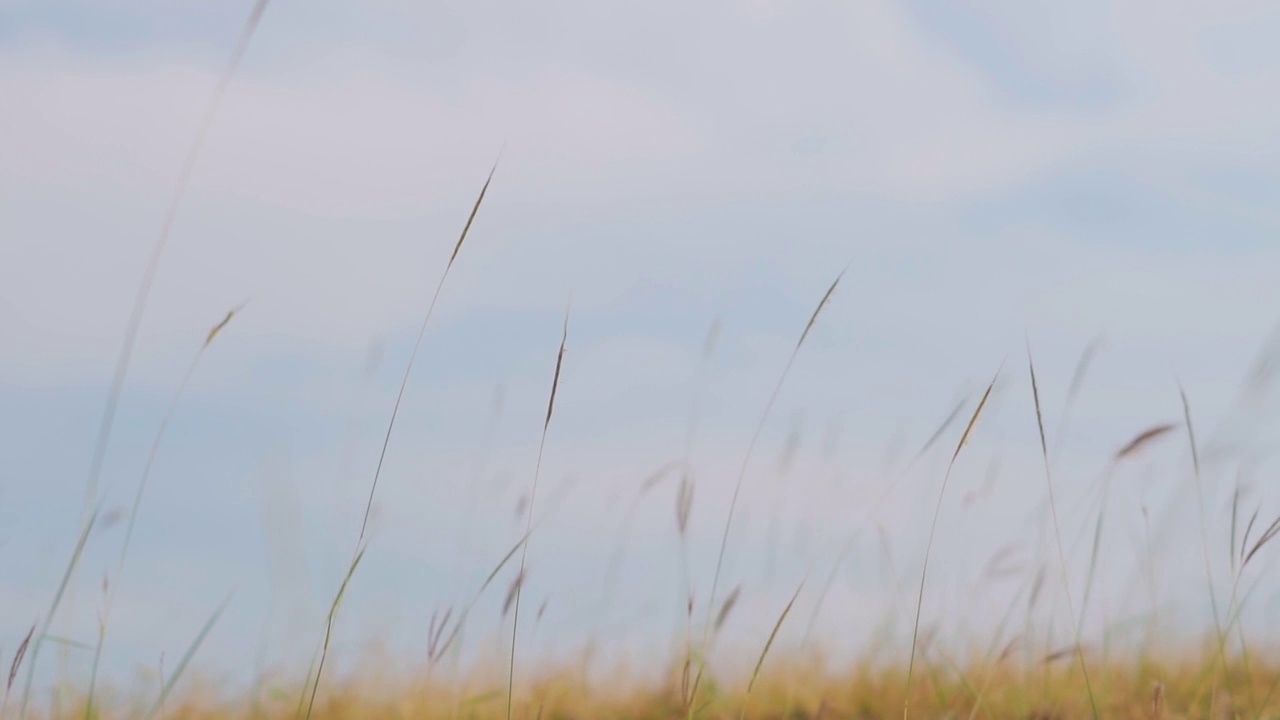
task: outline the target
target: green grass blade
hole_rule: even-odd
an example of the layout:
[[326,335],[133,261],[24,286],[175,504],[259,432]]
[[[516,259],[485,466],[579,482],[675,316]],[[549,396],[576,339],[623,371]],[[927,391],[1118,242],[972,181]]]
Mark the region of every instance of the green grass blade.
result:
[[230,601],[229,595],[213,612],[183,655],[178,664],[164,684],[158,698],[146,716],[147,720],[155,717],[161,710],[176,684],[180,680],[186,669],[208,635],[220,618]]
[[30,659],[27,666],[27,672],[19,714],[20,720],[26,717],[36,667],[36,663],[42,643],[59,608],[72,576],[82,556],[87,540],[99,514],[101,502],[93,509],[84,525],[50,606],[45,615],[45,619],[37,635],[35,643],[30,652]]

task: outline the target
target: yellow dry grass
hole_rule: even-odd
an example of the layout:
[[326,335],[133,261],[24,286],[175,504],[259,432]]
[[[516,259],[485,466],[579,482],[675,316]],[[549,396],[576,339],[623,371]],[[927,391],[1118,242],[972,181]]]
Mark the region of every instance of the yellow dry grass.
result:
[[[1091,662],[1099,714],[1108,718],[1280,718],[1274,692],[1280,681],[1280,665],[1252,658],[1248,668],[1232,663],[1225,676],[1215,665],[1215,648],[1206,646],[1203,654],[1172,660],[1143,656],[1105,666]],[[748,705],[746,677],[726,687],[705,679],[696,716],[708,720],[740,717],[783,720],[899,718],[906,697],[905,666],[862,662],[843,668],[829,667],[816,657],[775,656],[756,681]],[[915,684],[910,703],[912,718],[1018,718],[1041,720],[1090,717],[1090,700],[1072,650],[1049,659],[955,662],[929,655],[930,667]],[[419,679],[387,679],[396,672],[388,663],[374,663],[358,679],[332,680],[316,702],[312,717],[328,720],[360,718],[395,720],[484,720],[506,717],[506,675],[500,669],[454,681],[428,681],[426,673],[404,673]],[[669,719],[686,717],[677,672],[672,671],[666,681],[650,684],[631,683],[621,672],[616,679],[588,681],[579,667],[547,671],[516,690],[513,717],[550,720],[591,720],[599,718]],[[292,720],[298,714],[298,687],[264,687],[256,698],[224,693],[193,678],[191,688],[169,702],[162,715],[169,720]],[[128,717],[143,700],[99,707],[104,717]],[[83,704],[66,701],[56,720],[83,717]]]

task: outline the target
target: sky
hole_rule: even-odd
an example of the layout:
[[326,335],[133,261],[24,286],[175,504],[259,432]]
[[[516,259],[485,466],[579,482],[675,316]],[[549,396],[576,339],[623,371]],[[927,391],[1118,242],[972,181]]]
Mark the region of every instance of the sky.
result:
[[[901,652],[934,506],[963,421],[999,368],[992,400],[947,482],[924,606],[925,623],[964,616],[953,642],[988,637],[1040,568],[1058,572],[1045,543],[1044,475],[1025,359],[1033,348],[1077,603],[1101,486],[1110,479],[1106,548],[1086,637],[1134,617],[1191,635],[1210,627],[1192,463],[1183,427],[1116,464],[1112,453],[1146,428],[1181,421],[1184,385],[1200,442],[1215,588],[1229,592],[1228,513],[1238,483],[1244,511],[1280,512],[1267,483],[1276,428],[1265,364],[1280,347],[1279,216],[1279,11],[1257,3],[835,2],[787,0],[311,3],[272,2],[220,106],[180,208],[144,319],[100,484],[106,516],[128,509],[162,418],[208,330],[233,307],[244,307],[202,355],[161,442],[109,623],[106,666],[119,679],[179,655],[225,595],[231,604],[197,657],[203,671],[234,682],[252,668],[305,666],[353,550],[391,406],[428,302],[487,172],[499,161],[488,195],[445,285],[408,384],[375,498],[369,548],[344,605],[335,645],[339,669],[377,640],[394,657],[422,658],[432,613],[466,600],[521,532],[564,315],[569,311],[567,348],[535,498],[526,598],[546,613],[522,627],[521,658],[571,657],[593,636],[619,655],[663,659],[684,620],[674,476],[640,496],[647,475],[686,459],[696,486],[688,543],[695,598],[705,606],[728,505],[754,431],[811,311],[843,267],[842,281],[794,361],[747,465],[718,597],[742,586],[724,646],[755,648],[802,579],[799,604],[834,654],[864,650],[887,622]],[[78,533],[92,447],[132,300],[187,150],[252,4],[9,0],[0,5],[0,596],[0,653],[9,653],[47,609]],[[92,643],[124,523],[98,526],[50,632]],[[500,604],[513,568],[477,604],[474,648],[502,649]],[[1245,622],[1273,621],[1278,588],[1255,568],[1241,584],[1261,578]],[[1099,341],[1076,402],[1065,400],[1082,352]],[[961,419],[913,461],[948,412],[963,401]],[[795,622],[779,641],[799,648],[805,624]],[[1054,583],[1045,617],[1068,605]],[[86,653],[71,649],[64,660],[82,671]],[[992,558],[1017,567],[993,579]]]

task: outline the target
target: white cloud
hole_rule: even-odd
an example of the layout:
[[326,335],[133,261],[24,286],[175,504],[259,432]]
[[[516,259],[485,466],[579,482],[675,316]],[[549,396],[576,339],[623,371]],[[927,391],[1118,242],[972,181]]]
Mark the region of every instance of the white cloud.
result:
[[[727,251],[749,256],[762,238],[653,238],[654,253],[635,253],[628,269],[609,263],[609,239],[567,231],[585,221],[742,198],[764,200],[828,186],[899,199],[939,198],[1005,183],[1064,154],[1074,131],[1058,122],[1008,116],[988,101],[973,72],[933,49],[887,4],[835,15],[856,33],[855,42],[803,42],[805,35],[831,20],[811,6],[789,9],[780,29],[735,21],[706,38],[721,44],[719,52],[694,51],[696,39],[661,24],[649,25],[651,52],[668,40],[690,61],[649,78],[568,62],[572,48],[535,54],[529,63],[510,56],[443,82],[424,83],[374,51],[340,48],[312,66],[246,67],[225,99],[178,222],[147,325],[152,336],[180,333],[251,294],[270,328],[318,339],[365,342],[367,334],[398,326],[413,316],[498,146],[510,143],[473,249],[478,261],[518,258],[520,274],[537,285],[586,284],[579,301],[590,304],[619,286],[617,272],[660,273],[675,263],[701,272]],[[18,344],[44,356],[74,352],[76,339],[98,338],[90,354],[102,356],[116,334],[181,159],[219,69],[154,58],[105,60],[55,45],[9,51],[0,91],[16,101],[3,121],[7,237],[4,303],[16,309]],[[809,138],[823,148],[815,157],[796,157],[790,147]],[[525,301],[527,295],[498,294],[500,308]],[[816,239],[787,238],[794,252]],[[573,36],[584,51],[599,52],[586,37]],[[269,26],[257,43],[270,46]]]
[[[189,436],[170,473],[198,455],[226,463],[160,492],[167,501],[222,498],[239,521],[262,493],[243,467],[296,446],[283,466],[307,484],[302,515],[326,526],[293,529],[323,561],[347,544],[410,336],[497,147],[508,142],[496,183],[444,298],[389,457],[378,522],[391,561],[449,565],[432,542],[456,530],[479,450],[458,441],[482,430],[494,381],[507,382],[507,411],[491,451],[493,535],[504,540],[512,504],[528,480],[563,304],[574,289],[570,352],[547,462],[547,485],[580,478],[537,557],[551,579],[609,549],[584,539],[611,535],[629,484],[680,453],[702,328],[717,312],[726,315],[721,351],[708,368],[699,445],[698,567],[707,566],[749,432],[812,304],[846,259],[855,261],[790,378],[749,478],[730,569],[751,581],[776,496],[769,472],[788,418],[804,410],[810,437],[826,419],[847,412],[847,447],[821,461],[809,436],[782,508],[819,555],[831,551],[879,490],[886,442],[904,427],[910,455],[962,383],[975,387],[1032,330],[1048,404],[1057,407],[1076,352],[1099,329],[1110,337],[1078,410],[1069,471],[1085,479],[1124,435],[1178,413],[1170,364],[1182,374],[1208,427],[1227,413],[1237,373],[1280,303],[1270,272],[1280,261],[1271,249],[1232,245],[1231,228],[1273,229],[1277,218],[1254,198],[1203,186],[1206,167],[1276,176],[1273,130],[1280,112],[1265,61],[1233,76],[1199,46],[1210,11],[1086,13],[1020,7],[1008,20],[1015,46],[1038,74],[1076,84],[1113,69],[1124,92],[1109,106],[1029,105],[894,4],[808,2],[604,5],[563,2],[531,8],[492,3],[402,4],[393,22],[434,34],[416,53],[375,17],[357,13],[354,40],[327,26],[324,43],[292,45],[308,6],[275,7],[217,119],[161,270],[134,371],[135,384],[170,388],[208,326],[232,305],[253,298],[202,369],[192,395],[266,437],[211,450]],[[38,398],[102,384],[178,166],[219,68],[195,53],[102,54],[66,41],[30,42],[2,49],[0,140],[0,359],[7,382]],[[947,600],[1040,496],[1035,448],[1021,375],[982,430],[957,476],[940,534],[949,566],[934,586]],[[1043,182],[1074,173],[1076,185],[1120,175],[1156,196],[1129,226],[1084,221],[1034,205]],[[920,519],[940,478],[922,473],[879,517],[900,541],[905,577],[919,559]],[[639,563],[667,556],[670,505],[663,497],[637,528]],[[18,499],[37,500],[80,481],[61,454]],[[1178,219],[1194,216],[1223,235],[1163,242],[1162,208]],[[996,499],[958,510],[994,459],[1006,467]],[[742,621],[754,630],[774,618],[787,589],[753,596]],[[35,466],[30,433],[54,434],[58,421],[6,418],[25,433],[12,457]],[[368,379],[358,372],[372,337],[391,339],[385,366]],[[878,605],[851,579],[828,602],[865,608]],[[1129,521],[1136,502],[1162,500],[1163,485],[1120,494]],[[7,592],[33,610],[40,593]],[[131,409],[135,436],[150,411]],[[224,552],[259,560],[245,545]]]

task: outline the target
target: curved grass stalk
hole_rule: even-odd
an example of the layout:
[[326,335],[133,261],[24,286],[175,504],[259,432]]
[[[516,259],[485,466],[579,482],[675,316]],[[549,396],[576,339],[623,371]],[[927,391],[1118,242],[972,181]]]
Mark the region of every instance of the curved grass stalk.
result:
[[1003,363],[985,391],[959,440],[947,467],[939,493],[930,527],[923,564],[912,635],[912,642],[903,708],[904,720],[908,717],[919,631],[919,626],[931,550],[942,505],[951,472],[961,451],[967,442],[986,404],[1003,367]]
[[847,265],[837,276],[826,291],[812,313],[789,357],[758,422],[746,450],[734,488],[725,524],[707,604],[707,618],[702,641],[703,652],[690,694],[688,706],[692,708],[706,664],[706,647],[709,643],[712,626],[712,615],[715,611],[715,601],[733,520],[743,484],[755,448],[768,418],[779,396],[799,352],[822,311],[828,303],[848,267]]
[[1209,553],[1209,545],[1207,525],[1207,512],[1205,503],[1199,453],[1191,417],[1188,398],[1180,379],[1177,383],[1183,411],[1183,417],[1193,463],[1193,474],[1196,485],[1196,494],[1203,553],[1203,561],[1213,617],[1216,636],[1219,646],[1218,660],[1224,662],[1224,680],[1230,693],[1230,673],[1225,671],[1225,659],[1226,637],[1219,609]]
[[58,587],[47,611],[29,654],[30,658],[27,664],[27,670],[19,713],[19,720],[25,718],[33,685],[37,659],[54,617],[61,603],[75,570],[79,563],[89,535],[96,523],[101,506],[101,500],[99,500],[84,523],[81,532]]
[[104,648],[107,628],[136,525],[138,515],[160,447],[175,411],[205,353],[214,340],[245,305],[241,305],[229,311],[223,319],[211,328],[189,365],[172,397],[151,445],[141,478],[133,500],[119,556],[100,622],[97,641],[92,662],[84,714],[85,720],[92,720],[97,678],[101,657]]
[[215,610],[203,626],[180,660],[169,678],[164,684],[158,697],[151,709],[144,717],[149,720],[162,713],[169,695],[209,633],[217,623],[230,601],[229,595]]
[[[91,510],[98,494],[98,486],[120,399],[138,335],[158,269],[197,162],[224,96],[245,54],[270,1],[257,0],[250,12],[226,66],[205,108],[195,137],[184,159],[169,203],[166,208],[159,232],[138,287],[114,369],[106,403],[99,425],[90,462],[84,500],[84,526],[87,532],[96,516],[96,510]],[[25,718],[30,684],[28,679],[19,718]],[[73,572],[76,563],[74,559],[67,572]],[[42,638],[38,638],[32,661]],[[57,595],[59,603],[63,594],[60,590]],[[71,578],[69,574],[63,585]]]
[[106,405],[101,419],[90,466],[85,498],[86,511],[97,494],[97,486],[132,354],[154,282],[178,212],[218,109],[231,81],[268,6],[270,0],[257,0],[247,19],[227,64],[204,111],[196,136],[186,155],[160,229],[138,288],[114,371]]
[[507,720],[511,720],[514,690],[514,672],[522,592],[524,582],[530,535],[533,529],[533,515],[545,444],[553,411],[560,378],[567,336],[569,309],[566,308],[561,339],[558,351],[544,423],[541,435],[530,495],[525,535],[521,548],[521,559],[515,587],[513,622],[507,693]]
[[328,642],[341,600],[349,581],[361,559],[366,548],[365,539],[373,503],[389,443],[403,398],[426,330],[450,271],[459,254],[486,195],[498,165],[495,161],[476,199],[433,293],[425,313],[404,371],[384,436],[361,523],[352,560],[342,583],[330,607],[325,639],[321,652],[307,707],[306,718],[310,720],[327,655]]
[[764,663],[781,627],[791,610],[805,584],[805,580],[802,580],[779,616],[774,625],[755,665],[747,687],[739,717],[739,720],[744,720],[752,691],[759,676]]
[[[1054,534],[1061,573],[1061,579],[1068,606],[1068,613],[1073,622],[1073,632],[1076,654],[1085,682],[1093,718],[1097,719],[1099,715],[1096,699],[1082,648],[1080,627],[1082,621],[1076,621],[1071,594],[1067,559],[1063,546],[1059,518],[1053,484],[1050,459],[1048,449],[1038,386],[1029,340],[1027,346],[1028,365],[1038,432],[1042,453],[1050,513],[1052,517]],[[1087,603],[1087,590],[1086,597],[1081,609],[1082,614]],[[1096,560],[1096,542],[1094,556]],[[1076,382],[1071,385],[1076,388]]]

